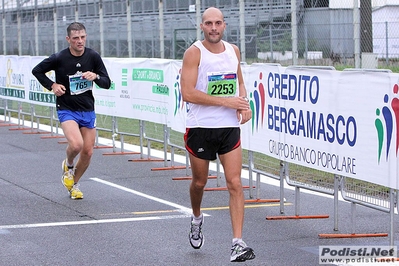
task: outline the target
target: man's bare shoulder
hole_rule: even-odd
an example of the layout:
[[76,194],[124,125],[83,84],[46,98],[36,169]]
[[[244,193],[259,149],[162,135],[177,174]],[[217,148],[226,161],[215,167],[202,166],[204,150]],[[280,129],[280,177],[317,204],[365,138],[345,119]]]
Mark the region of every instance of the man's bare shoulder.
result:
[[232,43],[229,43],[233,48],[236,54],[238,59],[240,60],[240,51],[238,46]]
[[236,52],[240,50],[239,49],[237,45],[232,43],[229,43],[233,48]]
[[201,54],[200,56],[200,52],[199,48],[194,45],[191,45],[185,52],[183,58],[183,66],[190,66],[194,67],[199,65]]
[[184,54],[184,57],[186,57],[199,56],[200,55],[200,51],[198,47],[194,45],[192,45],[188,48],[187,48]]

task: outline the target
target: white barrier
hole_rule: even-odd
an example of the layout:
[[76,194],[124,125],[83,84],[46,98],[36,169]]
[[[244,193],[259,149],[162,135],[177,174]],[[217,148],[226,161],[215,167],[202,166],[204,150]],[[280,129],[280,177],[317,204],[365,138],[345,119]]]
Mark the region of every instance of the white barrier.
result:
[[[311,69],[264,64],[242,65],[245,82],[253,113],[253,120],[242,127],[242,140],[243,148],[270,156],[288,162],[339,175],[353,178],[392,188],[398,189],[399,109],[399,75],[395,73],[372,71],[340,71],[320,69]],[[138,59],[104,58],[105,63],[114,84],[110,90],[94,89],[97,113],[112,116],[129,118],[163,124],[178,132],[184,132],[184,120],[187,108],[181,97],[180,78],[181,61],[160,59]],[[0,56],[0,98],[23,101],[35,104],[53,106],[55,99],[53,94],[42,88],[30,71],[44,57],[14,56]]]

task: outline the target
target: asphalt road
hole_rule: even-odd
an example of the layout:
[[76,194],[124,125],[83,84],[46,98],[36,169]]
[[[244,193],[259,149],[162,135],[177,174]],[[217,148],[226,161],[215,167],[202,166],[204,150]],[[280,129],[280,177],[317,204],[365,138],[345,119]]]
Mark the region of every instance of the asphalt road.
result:
[[[190,224],[189,180],[172,180],[176,177],[187,177],[186,169],[154,171],[157,167],[164,167],[164,162],[155,160],[136,162],[128,160],[141,158],[138,154],[105,155],[113,150],[105,147],[95,149],[91,165],[82,179],[80,187],[84,194],[84,200],[71,200],[61,182],[61,163],[65,156],[64,138],[48,138],[46,133],[38,134],[29,130],[15,130],[16,126],[0,121],[0,265],[53,265],[230,265],[229,256],[232,236],[229,216],[227,191],[206,191],[204,197],[203,210],[206,215],[203,229],[205,244],[200,250],[194,250],[187,241]],[[339,238],[327,239],[318,237],[323,233],[389,233],[389,214],[384,213],[361,206],[357,207],[355,225],[351,221],[351,204],[339,201],[339,232],[334,231],[333,202],[331,198],[304,192],[301,195],[301,215],[328,215],[328,218],[319,219],[269,220],[265,217],[280,215],[279,203],[246,203],[244,241],[255,250],[256,258],[239,265],[319,265],[319,246],[388,246],[389,237],[353,238]],[[260,193],[262,199],[279,199],[279,187],[270,183],[261,183]],[[294,215],[294,190],[286,188],[285,215]],[[216,180],[210,179],[207,185],[209,189],[217,186]],[[398,222],[395,214],[394,226],[398,229]],[[243,184],[248,186],[248,179],[243,178]],[[248,200],[250,195],[246,189],[245,195]],[[395,229],[395,241],[399,237]],[[224,186],[222,178],[219,183]]]

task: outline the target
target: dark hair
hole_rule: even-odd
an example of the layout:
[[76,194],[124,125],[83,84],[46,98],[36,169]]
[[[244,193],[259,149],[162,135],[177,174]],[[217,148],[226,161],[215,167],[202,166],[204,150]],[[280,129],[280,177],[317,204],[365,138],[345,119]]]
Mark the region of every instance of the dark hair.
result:
[[67,35],[70,36],[71,31],[78,31],[82,30],[86,31],[86,30],[85,26],[81,23],[77,22],[72,22],[67,28]]

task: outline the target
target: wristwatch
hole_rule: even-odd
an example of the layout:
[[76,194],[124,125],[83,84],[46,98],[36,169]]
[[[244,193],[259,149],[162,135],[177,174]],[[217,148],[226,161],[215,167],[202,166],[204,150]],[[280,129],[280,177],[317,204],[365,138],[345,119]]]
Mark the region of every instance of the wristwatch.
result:
[[100,75],[97,74],[96,77],[97,80],[100,80]]

